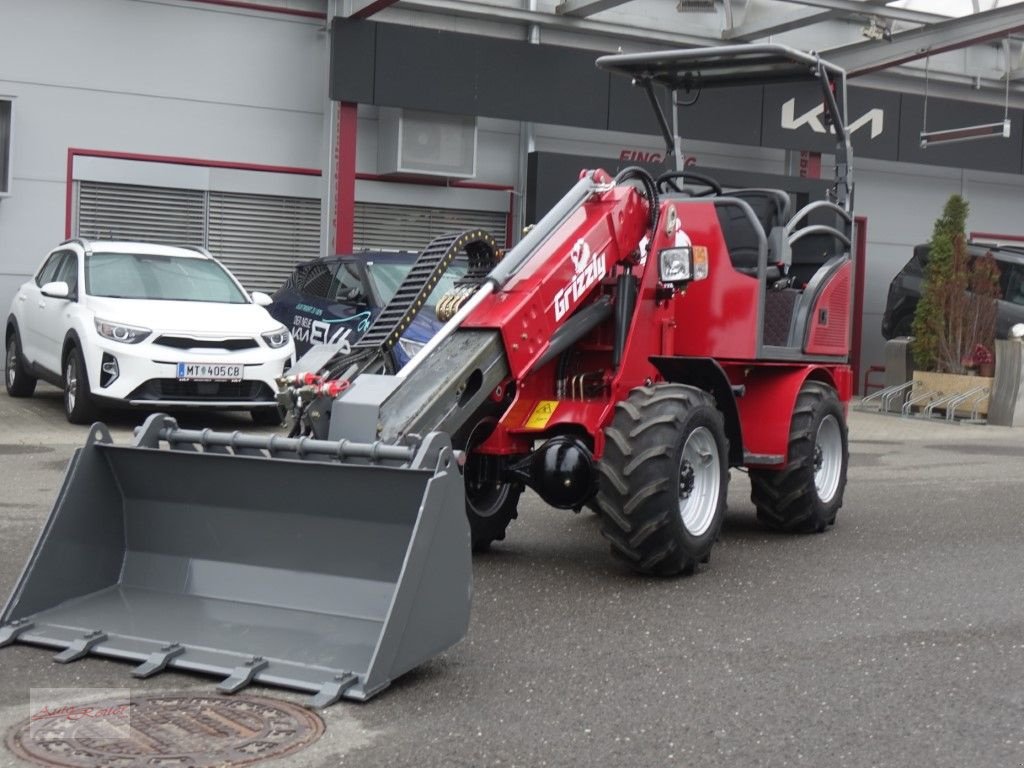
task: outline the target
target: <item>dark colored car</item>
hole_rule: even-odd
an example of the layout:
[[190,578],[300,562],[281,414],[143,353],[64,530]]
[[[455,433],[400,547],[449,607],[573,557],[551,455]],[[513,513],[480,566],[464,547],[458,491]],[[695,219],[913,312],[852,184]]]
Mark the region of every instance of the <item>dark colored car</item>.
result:
[[[1009,330],[1014,324],[1024,322],[1024,247],[976,243],[970,243],[968,247],[969,257],[976,258],[991,252],[1000,271],[1000,290],[1002,298],[998,303],[996,337],[1003,339],[1007,338]],[[928,260],[929,244],[915,246],[912,257],[891,281],[881,327],[883,338],[888,339],[911,335],[914,313],[921,294],[924,270]]]
[[[353,344],[362,336],[381,309],[393,296],[418,256],[416,252],[368,252],[351,255],[339,255],[317,259],[298,265],[283,286],[273,294],[273,303],[267,308],[271,315],[292,332],[298,358],[316,344],[343,344]],[[396,366],[404,365],[443,325],[437,318],[434,309],[437,301],[467,270],[467,261],[463,255],[452,263],[430,296],[425,306],[403,335],[394,351]]]

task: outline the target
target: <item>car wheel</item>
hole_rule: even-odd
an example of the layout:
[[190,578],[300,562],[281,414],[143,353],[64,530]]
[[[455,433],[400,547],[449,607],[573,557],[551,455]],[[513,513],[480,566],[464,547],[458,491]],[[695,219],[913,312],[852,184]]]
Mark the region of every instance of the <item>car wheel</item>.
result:
[[36,387],[37,379],[33,377],[26,371],[20,345],[20,340],[16,331],[12,330],[6,341],[5,376],[6,392],[13,397],[28,397],[32,395]]
[[67,352],[63,368],[63,383],[64,387],[63,400],[65,414],[69,422],[75,424],[88,424],[95,420],[98,411],[93,401],[89,385],[87,371],[82,353],[77,346],[72,346]]

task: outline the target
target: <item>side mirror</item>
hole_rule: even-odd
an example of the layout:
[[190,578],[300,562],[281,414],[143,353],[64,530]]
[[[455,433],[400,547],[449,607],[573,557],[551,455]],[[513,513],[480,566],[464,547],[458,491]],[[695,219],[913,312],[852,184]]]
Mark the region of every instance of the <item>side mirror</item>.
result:
[[71,293],[68,284],[63,281],[54,281],[44,284],[41,288],[41,293],[45,296],[58,299],[67,299]]
[[273,301],[271,297],[265,293],[260,291],[253,291],[251,294],[252,301],[259,306],[266,307],[273,303]]

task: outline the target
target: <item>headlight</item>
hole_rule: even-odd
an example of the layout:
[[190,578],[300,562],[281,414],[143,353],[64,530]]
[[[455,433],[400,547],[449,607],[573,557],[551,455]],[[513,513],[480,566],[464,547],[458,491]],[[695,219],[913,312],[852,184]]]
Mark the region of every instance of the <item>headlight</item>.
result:
[[425,342],[414,342],[402,337],[398,342],[399,346],[411,360],[425,345]]
[[659,277],[662,282],[669,283],[679,283],[694,280],[702,280],[708,277],[708,252],[705,246],[680,246],[671,248],[663,249],[659,252]]
[[660,250],[659,255],[659,276],[661,281],[667,283],[683,282],[692,278],[692,249],[688,245]]
[[290,341],[290,335],[288,331],[283,325],[278,328],[261,334],[263,339],[270,348],[277,349],[284,347]]
[[130,344],[135,344],[139,343],[148,337],[152,332],[150,329],[105,321],[97,318],[94,322],[97,331],[102,337],[119,342]]

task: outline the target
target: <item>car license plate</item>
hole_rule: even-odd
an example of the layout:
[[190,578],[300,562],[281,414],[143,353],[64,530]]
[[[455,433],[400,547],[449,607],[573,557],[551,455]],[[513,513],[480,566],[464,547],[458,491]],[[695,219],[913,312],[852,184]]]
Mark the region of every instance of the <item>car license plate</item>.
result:
[[188,363],[178,362],[177,367],[177,379],[183,381],[239,381],[243,379],[243,365],[239,364],[207,363]]

